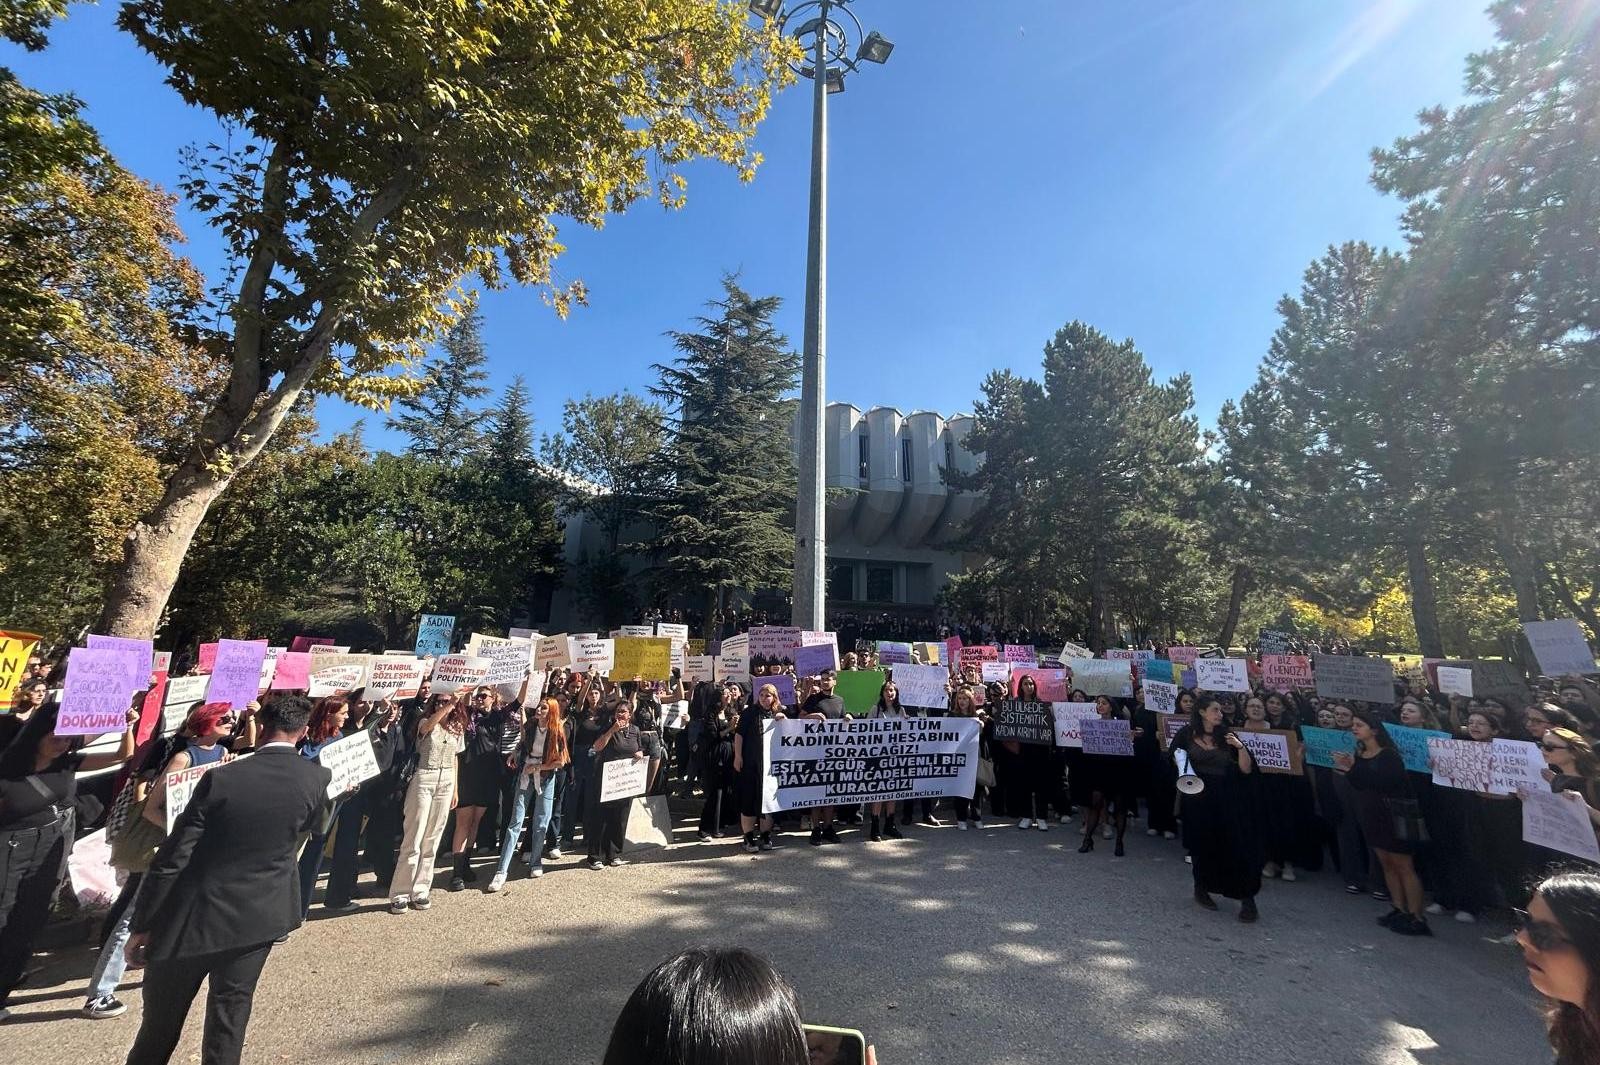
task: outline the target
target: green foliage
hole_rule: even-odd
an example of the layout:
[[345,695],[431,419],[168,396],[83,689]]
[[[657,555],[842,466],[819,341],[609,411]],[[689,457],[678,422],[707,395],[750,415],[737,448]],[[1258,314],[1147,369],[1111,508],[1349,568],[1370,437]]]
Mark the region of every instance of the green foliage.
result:
[[398,400],[399,412],[390,417],[388,425],[411,438],[410,451],[434,462],[456,461],[476,447],[480,431],[471,405],[488,394],[486,364],[487,359],[481,335],[482,317],[475,309],[463,314],[445,335],[438,354],[425,365],[422,380],[416,394]]

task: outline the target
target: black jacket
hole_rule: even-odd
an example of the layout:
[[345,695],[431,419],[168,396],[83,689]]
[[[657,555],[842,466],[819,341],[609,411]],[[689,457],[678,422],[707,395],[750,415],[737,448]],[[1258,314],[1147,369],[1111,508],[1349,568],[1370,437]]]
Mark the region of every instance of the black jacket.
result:
[[269,942],[300,926],[302,910],[298,871],[298,849],[323,815],[331,772],[286,745],[263,748],[250,756],[206,774],[146,873],[136,900],[131,932],[150,934],[148,957],[155,960],[197,956]]

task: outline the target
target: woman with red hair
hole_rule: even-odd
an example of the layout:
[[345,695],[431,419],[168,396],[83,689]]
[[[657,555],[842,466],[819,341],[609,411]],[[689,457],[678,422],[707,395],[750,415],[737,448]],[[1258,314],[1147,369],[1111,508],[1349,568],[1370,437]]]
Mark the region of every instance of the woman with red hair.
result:
[[535,799],[527,862],[530,867],[530,879],[543,876],[542,861],[543,842],[553,813],[556,781],[562,769],[570,763],[570,756],[560,703],[556,698],[548,698],[537,704],[533,718],[525,725],[517,753],[509,759],[513,769],[520,763],[522,770],[515,797],[511,818],[507,825],[498,868],[485,890],[490,894],[503,889],[522,830],[530,796]]

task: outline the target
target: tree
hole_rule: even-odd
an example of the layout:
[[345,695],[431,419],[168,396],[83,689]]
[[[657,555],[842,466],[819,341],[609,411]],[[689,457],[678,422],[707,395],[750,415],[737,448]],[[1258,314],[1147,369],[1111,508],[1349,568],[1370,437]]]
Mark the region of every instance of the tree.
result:
[[650,511],[656,530],[649,546],[656,568],[656,585],[663,589],[699,588],[705,592],[707,637],[732,590],[786,587],[792,578],[795,465],[790,432],[795,403],[785,398],[798,385],[799,357],[771,322],[782,302],[777,296],[752,297],[731,277],[723,278],[723,297],[708,304],[715,314],[697,318],[698,332],[670,332],[678,355],[671,363],[655,365],[659,383],[650,391],[668,408],[667,441],[660,457],[661,496]]
[[389,427],[407,435],[411,439],[410,451],[428,460],[440,462],[457,461],[478,444],[478,413],[471,405],[488,394],[486,365],[487,357],[481,337],[482,316],[474,309],[462,315],[446,334],[439,354],[427,364],[417,394],[399,399],[400,413],[389,418]]
[[752,25],[741,6],[706,0],[598,0],[580,5],[530,5],[512,0],[448,6],[409,0],[358,13],[327,0],[285,6],[260,0],[134,0],[123,7],[118,23],[163,66],[184,100],[239,128],[242,145],[197,156],[183,191],[222,231],[231,257],[227,381],[154,504],[133,527],[99,623],[106,632],[151,635],[193,536],[211,504],[261,451],[304,392],[335,394],[376,408],[413,390],[409,381],[388,371],[411,362],[462,311],[456,286],[470,272],[491,289],[510,281],[543,287],[560,312],[584,297],[581,284],[555,286],[556,216],[593,226],[651,193],[669,207],[683,202],[683,166],[700,157],[723,161],[748,178],[759,160],[749,143],[794,50],[771,25]]

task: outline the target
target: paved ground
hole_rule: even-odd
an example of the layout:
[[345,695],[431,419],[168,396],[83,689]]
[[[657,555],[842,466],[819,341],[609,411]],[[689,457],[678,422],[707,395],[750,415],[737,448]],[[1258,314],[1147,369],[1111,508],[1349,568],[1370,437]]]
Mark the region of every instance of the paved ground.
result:
[[[627,868],[590,873],[568,858],[538,883],[515,879],[503,895],[437,892],[431,913],[393,917],[372,899],[360,913],[314,921],[274,952],[258,995],[245,1062],[390,1063],[597,1063],[616,1012],[642,974],[678,947],[706,942],[743,944],[768,953],[797,986],[808,1019],[867,1030],[884,1065],[1050,1065],[1093,1062],[1491,1065],[1548,1060],[1533,999],[1514,949],[1486,941],[1503,927],[1436,922],[1437,939],[1406,939],[1375,926],[1380,903],[1347,897],[1331,874],[1267,886],[1259,925],[1239,925],[1232,904],[1213,914],[1194,907],[1179,846],[1131,833],[1128,858],[1077,854],[1073,826],[1023,833],[1007,825],[972,833],[913,827],[909,841],[868,847],[854,831],[843,846],[814,849],[792,835],[781,852],[751,858],[727,843],[658,849]],[[121,1062],[136,1029],[140,993],[128,987],[129,1015],[96,1023],[77,1016],[93,948],[63,951],[15,1000],[18,1015],[0,1028],[0,1062],[39,1065]],[[176,1061],[198,1061],[199,1014],[197,1009]]]

